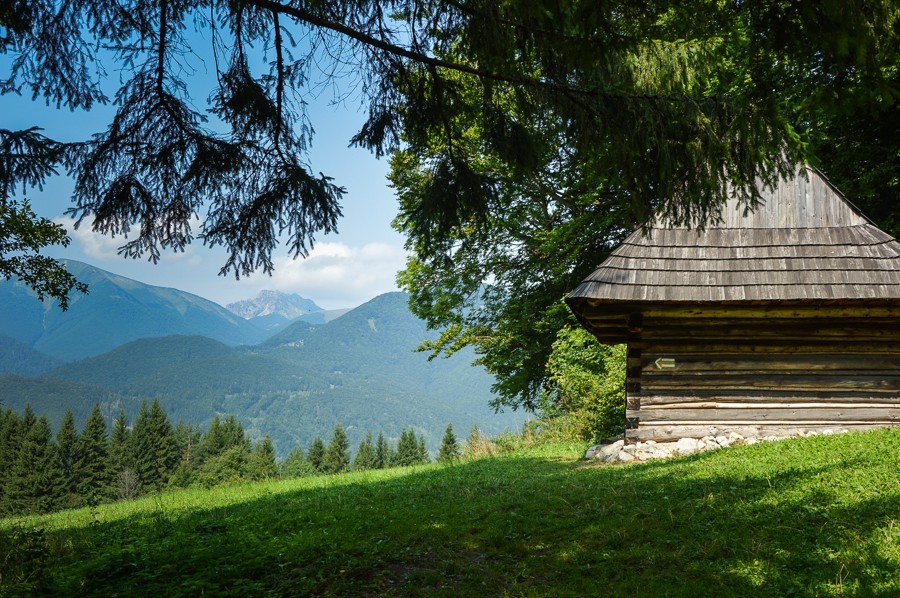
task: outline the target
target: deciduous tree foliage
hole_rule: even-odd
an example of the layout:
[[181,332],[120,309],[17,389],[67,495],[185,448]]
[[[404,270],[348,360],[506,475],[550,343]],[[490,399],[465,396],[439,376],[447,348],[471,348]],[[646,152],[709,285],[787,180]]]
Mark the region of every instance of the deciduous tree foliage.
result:
[[[604,81],[629,101],[605,98],[592,105],[591,119],[551,101],[532,104],[521,101],[522,90],[514,86],[493,86],[493,105],[506,121],[524,126],[533,167],[525,168],[496,143],[497,116],[490,110],[452,113],[441,130],[432,129],[429,135],[404,133],[405,146],[392,157],[391,180],[402,204],[394,226],[406,235],[411,257],[398,281],[411,295],[411,309],[442,333],[438,340],[422,346],[437,355],[473,345],[482,364],[497,377],[495,405],[535,409],[553,388],[547,366],[557,332],[575,323],[561,301],[627,233],[646,224],[654,211],[698,227],[728,191],[754,204],[753,190],[746,187],[758,179],[764,182],[802,158],[821,167],[888,230],[896,230],[899,211],[895,198],[900,169],[897,141],[897,7],[890,3],[797,2],[789,4],[766,1],[637,5],[594,3],[596,13],[608,16],[601,30],[621,35],[595,51],[580,46],[582,26],[573,23],[575,36],[558,65],[599,61],[572,75],[576,81]],[[421,214],[438,205],[441,194],[464,195],[448,165],[449,155],[465,167],[468,178],[489,187],[486,212],[466,212],[450,226],[435,219],[424,226]],[[454,92],[462,105],[475,104],[484,90],[468,76],[452,74]],[[594,27],[587,5],[576,4],[572,9]],[[683,111],[678,98],[694,106]]]
[[[32,188],[41,188],[45,179],[56,172],[56,166],[63,157],[63,145],[40,134],[36,128],[19,131],[12,131],[0,128],[0,279],[19,278],[30,286],[42,300],[46,297],[56,298],[64,311],[68,307],[69,295],[72,291],[87,292],[87,286],[77,281],[63,266],[53,259],[41,254],[44,248],[54,245],[68,246],[70,240],[62,226],[35,214],[25,193]],[[9,16],[1,15],[0,26],[8,27],[5,21]],[[0,39],[0,48],[9,49],[8,45]],[[10,91],[7,86],[0,86],[0,92]]]
[[281,464],[281,476],[287,478],[297,478],[315,474],[316,470],[304,456],[302,448],[298,446],[293,449]]
[[544,413],[553,421],[549,424],[558,427],[565,437],[586,440],[598,440],[621,433],[625,424],[626,345],[607,346],[599,344],[589,332],[580,326],[570,326],[559,330],[547,364],[548,378],[542,403]]
[[[312,172],[308,157],[313,128],[304,110],[304,97],[333,87],[339,100],[360,100],[369,116],[352,142],[382,155],[405,144],[417,150],[433,145],[423,203],[405,218],[413,242],[444,253],[454,244],[452,232],[508,213],[508,196],[498,192],[504,174],[533,178],[559,148],[592,164],[589,187],[601,180],[637,223],[657,208],[680,220],[701,219],[725,194],[729,180],[751,200],[756,177],[770,180],[807,151],[810,108],[835,112],[843,96],[863,104],[873,97],[894,97],[881,63],[896,59],[894,2],[871,0],[763,1],[601,2],[394,0],[292,2],[273,0],[11,0],[0,11],[0,46],[9,67],[0,92],[30,94],[35,100],[83,111],[111,101],[117,109],[107,128],[89,139],[65,145],[32,131],[4,131],[0,137],[4,244],[27,238],[32,262],[8,266],[3,275],[21,276],[51,296],[63,299],[75,283],[38,254],[42,246],[64,239],[62,231],[30,213],[11,193],[26,193],[61,166],[76,178],[73,214],[99,232],[132,235],[122,247],[123,254],[158,259],[162,250],[181,250],[196,237],[229,250],[222,272],[242,275],[258,268],[272,270],[271,252],[282,235],[294,256],[307,254],[317,233],[335,230],[343,189],[326,175]],[[497,172],[474,169],[457,147],[464,140],[457,122],[480,120],[482,145],[504,168]],[[199,54],[216,77],[213,90],[198,90],[187,84]],[[805,91],[800,106],[784,93],[785,89]],[[25,229],[13,225],[20,210]]]

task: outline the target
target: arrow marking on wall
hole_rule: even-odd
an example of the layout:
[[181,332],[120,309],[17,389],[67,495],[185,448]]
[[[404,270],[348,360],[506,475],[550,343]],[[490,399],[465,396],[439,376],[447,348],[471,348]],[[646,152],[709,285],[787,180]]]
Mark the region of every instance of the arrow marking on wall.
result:
[[675,368],[675,359],[673,358],[659,357],[654,363],[658,369],[671,369]]

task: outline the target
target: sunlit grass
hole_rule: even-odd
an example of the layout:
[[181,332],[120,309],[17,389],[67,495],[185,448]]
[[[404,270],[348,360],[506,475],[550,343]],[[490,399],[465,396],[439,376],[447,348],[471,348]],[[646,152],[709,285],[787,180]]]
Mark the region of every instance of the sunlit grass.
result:
[[[900,431],[888,429],[867,433],[803,439],[735,448],[672,461],[618,466],[590,465],[578,460],[584,448],[581,444],[536,446],[502,456],[445,467],[439,465],[174,492],[140,500],[0,523],[0,559],[16,532],[20,541],[36,546],[32,561],[18,563],[18,582],[8,572],[0,581],[0,593],[41,591],[61,595],[334,594],[461,595],[817,595],[900,594],[900,450]],[[37,536],[22,536],[22,530],[38,529]]]

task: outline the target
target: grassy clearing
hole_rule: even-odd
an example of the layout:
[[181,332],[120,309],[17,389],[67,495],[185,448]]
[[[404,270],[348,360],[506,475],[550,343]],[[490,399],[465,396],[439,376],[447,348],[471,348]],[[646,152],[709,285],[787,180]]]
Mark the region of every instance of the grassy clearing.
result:
[[[544,446],[449,467],[431,466],[171,493],[148,499],[22,520],[29,532],[10,519],[0,523],[0,559],[7,557],[0,593],[42,591],[62,595],[200,595],[326,594],[469,595],[900,595],[900,429],[803,439],[736,448],[665,462],[617,466],[594,466],[578,461],[583,445]],[[20,547],[10,561],[10,546],[15,534]]]

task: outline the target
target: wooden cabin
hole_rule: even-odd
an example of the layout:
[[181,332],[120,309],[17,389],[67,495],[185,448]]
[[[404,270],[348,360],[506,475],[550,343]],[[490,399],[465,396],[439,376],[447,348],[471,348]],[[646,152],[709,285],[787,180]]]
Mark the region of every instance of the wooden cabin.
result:
[[793,178],[763,191],[764,203],[751,213],[735,199],[726,202],[717,221],[701,231],[655,222],[646,234],[635,231],[566,300],[578,318],[602,343],[627,343],[626,440],[630,442],[716,435],[732,431],[748,436],[790,435],[813,430],[853,430],[900,423],[900,244],[866,218],[817,171],[806,168]]

